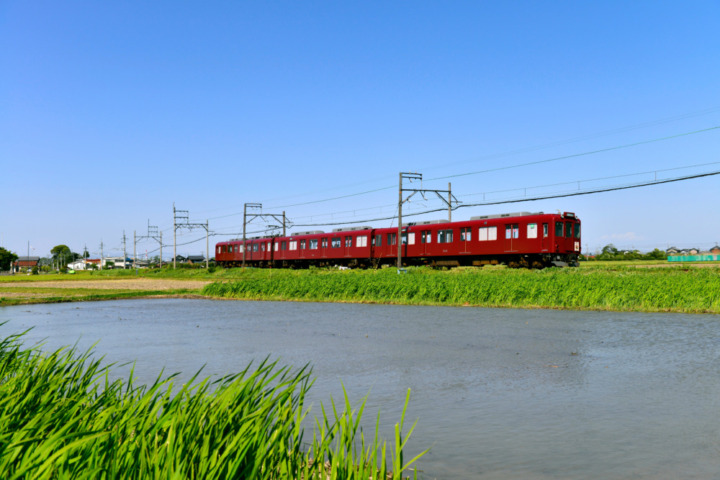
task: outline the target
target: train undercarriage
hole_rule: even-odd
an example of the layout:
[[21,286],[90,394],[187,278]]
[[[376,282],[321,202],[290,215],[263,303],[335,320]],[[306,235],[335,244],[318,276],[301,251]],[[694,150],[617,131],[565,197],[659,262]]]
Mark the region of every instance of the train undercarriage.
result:
[[[551,267],[575,267],[579,266],[577,254],[537,254],[511,255],[487,256],[429,257],[422,257],[402,258],[403,266],[428,266],[436,268],[448,268],[466,266],[482,267],[486,265],[505,265],[510,268],[541,269]],[[275,268],[304,269],[314,267],[380,268],[384,266],[396,266],[396,258],[389,258],[359,259],[355,258],[341,259],[307,259],[288,261],[256,261],[250,260],[245,262],[246,267],[261,268]],[[219,265],[228,268],[242,267],[242,262],[218,262]]]

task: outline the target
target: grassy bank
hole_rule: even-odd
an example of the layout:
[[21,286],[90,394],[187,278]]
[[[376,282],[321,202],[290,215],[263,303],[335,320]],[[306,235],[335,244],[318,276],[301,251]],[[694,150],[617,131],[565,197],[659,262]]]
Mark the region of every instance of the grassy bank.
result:
[[498,269],[458,269],[447,271],[437,271],[426,269],[410,269],[407,274],[399,274],[393,269],[374,271],[248,271],[241,279],[214,283],[201,290],[204,295],[226,298],[247,299],[385,303],[417,305],[437,305],[627,311],[705,313],[720,313],[720,275],[715,268],[682,269],[673,267],[647,268],[598,266],[585,268],[548,269],[539,271]]
[[[214,382],[204,380],[176,387],[172,377],[157,380],[152,386],[135,386],[132,380],[109,382],[108,370],[90,355],[69,348],[48,354],[22,348],[21,337],[13,336],[0,340],[0,470],[5,478],[49,479],[146,478],[220,479],[233,478],[273,479],[298,478],[310,479],[399,478],[415,459],[407,461],[402,453],[410,433],[403,437],[403,417],[396,426],[396,437],[390,446],[380,440],[376,433],[367,439],[358,427],[364,406],[354,410],[347,402],[324,408],[311,437],[302,430],[301,421],[309,412],[302,407],[311,382],[308,368],[296,370],[266,362]],[[388,473],[386,462],[394,473]]]
[[438,271],[425,268],[409,269],[406,274],[397,274],[395,269],[338,271],[313,269],[309,270],[206,269],[119,270],[68,275],[51,275],[0,277],[0,305],[64,301],[74,301],[146,297],[201,295],[213,298],[382,303],[421,305],[437,305],[625,311],[703,313],[720,313],[720,268],[715,265],[672,266],[656,262],[588,262],[577,268],[534,270],[516,270],[490,267]]

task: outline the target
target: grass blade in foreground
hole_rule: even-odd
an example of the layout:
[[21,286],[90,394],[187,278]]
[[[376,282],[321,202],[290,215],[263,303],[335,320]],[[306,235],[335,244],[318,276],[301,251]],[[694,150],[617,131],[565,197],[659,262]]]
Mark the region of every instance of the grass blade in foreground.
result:
[[[300,424],[308,413],[302,406],[311,383],[309,367],[294,370],[264,359],[257,367],[214,381],[189,382],[175,393],[172,376],[157,379],[151,386],[135,386],[131,375],[127,381],[109,381],[109,367],[91,359],[91,351],[80,355],[75,349],[62,349],[48,354],[36,349],[22,349],[21,336],[14,335],[0,340],[0,470],[5,478],[29,479],[138,478],[224,479],[229,478],[276,479],[293,478],[386,478],[386,444],[380,442],[376,428],[372,444],[367,446],[359,424],[365,403],[354,412],[346,395],[343,413],[332,403],[332,418],[324,413],[307,451],[302,449],[304,434]],[[398,478],[425,451],[406,465],[402,454],[412,429],[401,443],[398,433],[391,459],[393,470],[392,478]],[[400,424],[395,429],[402,431],[408,395]]]

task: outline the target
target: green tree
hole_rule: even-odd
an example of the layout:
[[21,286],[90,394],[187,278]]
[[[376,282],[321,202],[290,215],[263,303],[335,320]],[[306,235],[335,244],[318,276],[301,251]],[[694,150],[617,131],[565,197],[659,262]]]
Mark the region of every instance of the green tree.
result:
[[0,247],[0,270],[10,270],[11,266],[14,261],[18,259],[17,255],[9,251],[4,248]]
[[68,246],[60,244],[62,245],[57,245],[51,249],[50,253],[51,253],[53,260],[57,261],[58,266],[66,265],[74,260],[78,255],[78,254],[72,252]]

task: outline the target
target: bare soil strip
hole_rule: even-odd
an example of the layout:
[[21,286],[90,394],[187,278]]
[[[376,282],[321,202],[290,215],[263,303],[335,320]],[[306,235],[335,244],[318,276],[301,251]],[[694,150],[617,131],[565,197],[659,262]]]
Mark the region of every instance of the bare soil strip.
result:
[[0,283],[0,291],[3,287],[36,289],[47,288],[78,289],[96,289],[119,290],[150,290],[154,291],[161,290],[200,289],[213,281],[187,280],[165,279],[135,278],[133,279],[109,279],[66,281],[28,282]]

